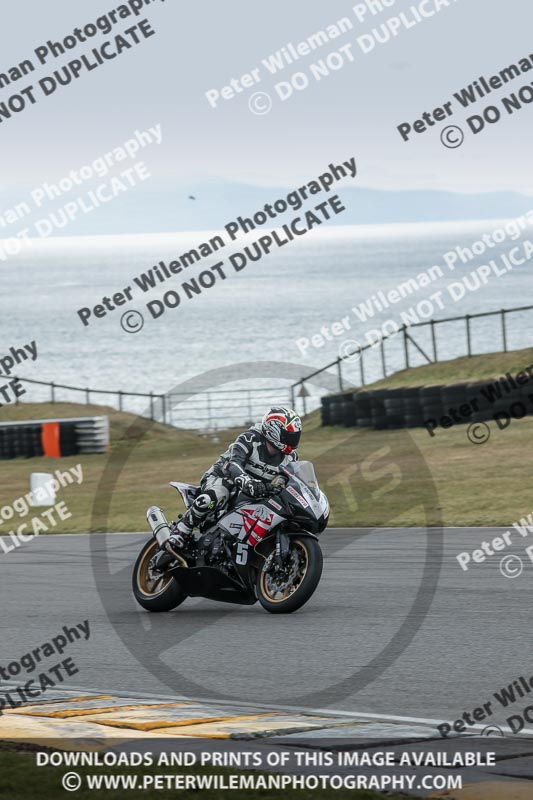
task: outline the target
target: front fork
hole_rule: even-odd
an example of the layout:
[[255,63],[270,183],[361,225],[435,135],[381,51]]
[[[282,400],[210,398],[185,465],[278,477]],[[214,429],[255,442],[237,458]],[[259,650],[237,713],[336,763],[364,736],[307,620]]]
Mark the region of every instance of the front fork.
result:
[[290,548],[290,539],[288,535],[279,530],[276,532],[276,540],[275,547],[273,551],[266,560],[262,568],[262,572],[269,572],[274,567],[278,571],[282,569],[288,556]]

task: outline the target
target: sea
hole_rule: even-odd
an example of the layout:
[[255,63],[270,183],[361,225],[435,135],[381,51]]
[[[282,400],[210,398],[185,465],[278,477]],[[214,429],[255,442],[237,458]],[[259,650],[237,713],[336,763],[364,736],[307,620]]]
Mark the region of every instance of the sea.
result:
[[[212,429],[255,419],[266,402],[294,402],[301,411],[318,406],[322,394],[339,388],[338,367],[299,385],[300,379],[348,355],[341,367],[342,387],[369,383],[406,366],[403,335],[395,333],[404,323],[417,346],[409,342],[409,365],[417,366],[435,358],[430,327],[413,324],[533,305],[532,261],[533,214],[521,220],[344,227],[316,230],[258,257],[253,245],[266,231],[258,231],[232,242],[143,293],[134,279],[162,261],[166,264],[215,237],[216,232],[37,239],[0,262],[4,279],[0,302],[0,357],[35,340],[38,359],[21,363],[11,371],[26,379],[113,393],[108,395],[88,394],[91,400],[146,414],[149,408],[162,419],[163,403],[159,396],[172,393],[175,400],[165,400],[166,420],[180,426]],[[498,314],[470,320],[470,352],[482,353],[503,350],[502,315]],[[434,325],[438,360],[467,355],[467,327],[463,319]],[[529,310],[505,314],[506,345],[509,350],[533,346],[533,313]],[[94,312],[94,306],[131,286],[131,302]],[[25,399],[42,400],[50,398],[50,387],[27,383]],[[87,394],[58,388],[55,399],[84,402]],[[359,353],[362,346],[376,343],[386,333],[384,351],[378,344]],[[78,311],[90,308],[89,325],[83,324]],[[130,392],[156,395],[156,399],[126,396]]]

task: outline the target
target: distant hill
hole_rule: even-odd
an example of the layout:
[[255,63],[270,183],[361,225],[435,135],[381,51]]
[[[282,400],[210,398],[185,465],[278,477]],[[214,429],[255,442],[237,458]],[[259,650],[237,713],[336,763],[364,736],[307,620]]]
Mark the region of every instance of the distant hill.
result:
[[[88,214],[82,215],[73,223],[54,232],[58,236],[134,233],[147,233],[218,229],[237,216],[247,216],[288,193],[292,187],[257,187],[239,183],[217,182],[192,183],[185,186],[157,186],[148,181]],[[479,220],[518,216],[533,207],[533,197],[509,192],[466,194],[430,190],[386,191],[355,187],[346,181],[344,185],[336,186],[330,194],[338,192],[348,210],[329,223],[344,225]],[[50,206],[45,206],[31,217],[12,226],[0,228],[0,238],[6,238],[29,223],[44,217],[74,198],[72,192]],[[21,200],[21,195],[4,200],[3,210]],[[320,202],[325,195],[315,195],[316,202]]]

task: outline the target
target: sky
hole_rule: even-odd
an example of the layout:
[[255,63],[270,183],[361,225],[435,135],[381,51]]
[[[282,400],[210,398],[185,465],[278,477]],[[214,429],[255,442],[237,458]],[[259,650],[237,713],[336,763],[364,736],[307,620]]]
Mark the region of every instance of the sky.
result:
[[[527,0],[515,0],[505,6],[480,0],[449,0],[449,7],[408,29],[401,25],[397,36],[364,55],[356,40],[402,12],[412,23],[414,1],[399,0],[379,14],[358,20],[351,1],[273,0],[267,5],[240,0],[223,3],[198,0],[193,4],[154,0],[139,17],[123,20],[110,35],[101,35],[40,67],[32,75],[0,90],[0,103],[91,48],[146,17],[157,34],[96,69],[0,124],[3,209],[44,181],[54,181],[123,143],[133,132],[161,124],[163,141],[142,153],[152,177],[123,204],[117,201],[107,213],[119,233],[124,225],[119,218],[133,212],[137,231],[145,214],[147,230],[153,230],[157,207],[209,186],[287,187],[315,176],[329,164],[356,156],[358,188],[388,191],[426,190],[465,193],[508,192],[532,194],[530,145],[532,105],[475,135],[468,131],[463,147],[449,150],[439,141],[443,123],[404,143],[396,127],[446,103],[455,93],[481,75],[489,77],[533,52],[529,24],[517,25],[517,19],[531,14]],[[34,55],[34,49],[49,40],[59,40],[120,4],[98,0],[82,7],[65,0],[37,4],[32,0],[12,4],[2,34],[0,73]],[[354,28],[272,76],[261,61],[290,42],[295,45],[346,16]],[[257,69],[254,85],[211,108],[205,94]],[[350,44],[351,62],[344,50],[343,65],[318,82],[311,76],[310,65]],[[309,85],[282,102],[274,85],[289,80],[296,71],[309,77]],[[475,113],[530,81],[531,72],[477,104]],[[250,97],[257,91],[268,93],[273,104],[269,113],[251,114]],[[464,127],[469,112],[458,109],[450,121]],[[256,101],[261,111],[266,101],[263,94]],[[99,230],[97,212],[91,230]],[[218,202],[223,223],[224,199]],[[444,0],[423,0],[433,5]]]

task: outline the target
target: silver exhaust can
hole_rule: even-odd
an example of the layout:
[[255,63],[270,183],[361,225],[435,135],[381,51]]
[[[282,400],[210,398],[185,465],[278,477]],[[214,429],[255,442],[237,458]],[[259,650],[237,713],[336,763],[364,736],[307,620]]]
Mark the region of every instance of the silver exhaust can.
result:
[[147,520],[158,543],[161,547],[171,536],[171,531],[163,511],[158,506],[152,506],[147,511]]

